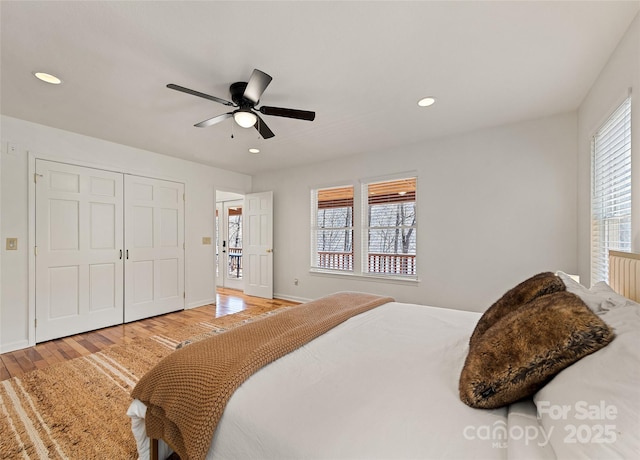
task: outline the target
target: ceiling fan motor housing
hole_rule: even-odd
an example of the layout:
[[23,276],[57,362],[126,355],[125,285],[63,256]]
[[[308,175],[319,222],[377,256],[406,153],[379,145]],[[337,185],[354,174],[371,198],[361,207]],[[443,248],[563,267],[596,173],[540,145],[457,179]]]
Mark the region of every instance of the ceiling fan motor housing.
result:
[[257,104],[257,100],[255,103],[247,98],[243,97],[245,90],[247,86],[247,82],[237,82],[230,85],[230,92],[232,100],[239,108],[244,109],[251,109]]

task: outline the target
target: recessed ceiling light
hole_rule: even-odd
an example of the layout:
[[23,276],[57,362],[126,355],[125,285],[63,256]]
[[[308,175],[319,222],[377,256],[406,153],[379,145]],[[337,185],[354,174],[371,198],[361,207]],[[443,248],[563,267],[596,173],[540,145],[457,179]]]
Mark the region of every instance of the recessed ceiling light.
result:
[[418,101],[418,105],[421,107],[427,107],[433,105],[435,102],[436,101],[434,97],[427,97],[423,98]]
[[35,72],[34,74],[36,78],[37,78],[45,82],[52,84],[61,84],[62,80],[59,78],[53,75],[47,73],[41,72]]
[[257,148],[249,148],[249,153],[255,154],[260,153],[260,150]]

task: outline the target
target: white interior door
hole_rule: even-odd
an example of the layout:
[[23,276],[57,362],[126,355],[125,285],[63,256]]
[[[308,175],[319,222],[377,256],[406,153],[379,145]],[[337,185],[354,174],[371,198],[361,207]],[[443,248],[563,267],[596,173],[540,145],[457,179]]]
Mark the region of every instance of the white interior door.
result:
[[36,164],[36,291],[36,341],[40,342],[122,323],[123,317],[123,261],[121,257],[123,246],[123,178],[122,174],[37,159]]
[[184,184],[156,179],[127,175],[125,181],[125,322],[132,321],[183,309],[185,305],[184,282]]
[[245,294],[269,299],[273,298],[273,194],[271,190],[267,192],[255,193],[245,195],[243,212],[244,216],[244,246],[243,250],[245,279]]

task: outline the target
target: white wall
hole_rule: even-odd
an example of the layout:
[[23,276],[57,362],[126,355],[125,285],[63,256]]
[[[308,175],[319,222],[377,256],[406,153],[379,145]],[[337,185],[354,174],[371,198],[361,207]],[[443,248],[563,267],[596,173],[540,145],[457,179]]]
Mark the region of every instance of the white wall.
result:
[[[29,345],[29,326],[32,320],[29,316],[29,253],[32,249],[29,244],[28,190],[29,186],[28,154],[83,165],[184,182],[186,198],[185,211],[185,270],[186,306],[192,307],[215,302],[214,245],[202,245],[202,236],[214,237],[215,189],[220,188],[241,193],[249,192],[251,188],[251,177],[138,149],[27,122],[2,115],[0,127],[2,143],[0,208],[1,216],[0,232],[2,241],[0,316],[0,353]],[[18,237],[18,251],[6,251],[4,242],[7,237]],[[19,146],[14,154],[5,151],[7,141]]]
[[[274,288],[277,296],[302,299],[313,298],[340,290],[357,290],[390,295],[401,301],[482,311],[514,284],[540,271],[560,269],[569,272],[577,271],[576,218],[577,200],[576,191],[577,114],[568,113],[542,119],[474,132],[395,150],[350,157],[345,159],[254,176],[253,191],[274,190]],[[355,180],[412,170],[418,171],[418,283],[394,283],[353,277],[349,278],[310,273],[310,192],[312,188],[348,183]],[[300,281],[296,287],[293,282],[294,277]]]
[[640,16],[638,14],[581,105],[578,112],[578,227],[578,259],[580,276],[588,286],[590,278],[590,216],[591,150],[591,137],[600,126],[622,102],[627,97],[629,88],[633,88],[631,113],[632,133],[632,251],[640,253],[640,184],[640,131]]

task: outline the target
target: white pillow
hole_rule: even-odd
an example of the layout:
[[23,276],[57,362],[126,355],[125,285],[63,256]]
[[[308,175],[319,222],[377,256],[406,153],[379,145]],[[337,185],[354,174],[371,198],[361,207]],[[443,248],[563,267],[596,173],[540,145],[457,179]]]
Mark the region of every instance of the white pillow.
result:
[[[609,301],[610,306],[616,307],[623,306],[627,306],[631,304],[638,304],[631,300],[615,292],[606,282],[602,281],[597,283],[591,287],[590,292],[591,292]],[[607,310],[611,308],[606,308],[607,304],[602,306]]]
[[534,396],[540,422],[543,427],[558,458],[637,458],[640,446],[640,305],[629,300],[624,307],[600,312],[601,318],[615,329],[617,336],[609,345],[573,364],[559,373]]
[[600,292],[594,292],[577,282],[566,273],[559,271],[555,273],[564,283],[568,291],[578,296],[593,312],[598,313],[615,307],[615,302],[610,298]]

